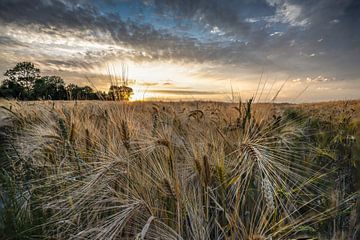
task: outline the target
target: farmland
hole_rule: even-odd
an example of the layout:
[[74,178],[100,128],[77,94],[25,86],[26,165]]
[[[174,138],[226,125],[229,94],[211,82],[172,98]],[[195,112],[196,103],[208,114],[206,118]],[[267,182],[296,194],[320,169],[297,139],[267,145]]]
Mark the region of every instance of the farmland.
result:
[[1,146],[1,172],[0,239],[250,239],[355,239],[359,237],[360,210],[358,194],[360,175],[360,101],[347,101],[310,104],[255,104],[250,101],[237,103],[203,102],[130,102],[126,103],[99,101],[42,101],[26,102],[2,101],[0,110]]

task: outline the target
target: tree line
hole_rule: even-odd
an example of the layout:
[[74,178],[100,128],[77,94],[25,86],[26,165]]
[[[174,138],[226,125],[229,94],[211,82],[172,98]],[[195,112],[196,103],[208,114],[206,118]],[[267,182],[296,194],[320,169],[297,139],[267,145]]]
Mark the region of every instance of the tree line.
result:
[[95,90],[89,86],[85,86],[81,87],[75,84],[70,84],[66,85],[63,79],[58,76],[40,76],[40,69],[36,68],[32,62],[20,62],[13,68],[8,70],[4,73],[5,79],[0,86],[0,98],[24,100],[129,100],[132,93],[132,88],[125,86],[111,86],[108,93]]

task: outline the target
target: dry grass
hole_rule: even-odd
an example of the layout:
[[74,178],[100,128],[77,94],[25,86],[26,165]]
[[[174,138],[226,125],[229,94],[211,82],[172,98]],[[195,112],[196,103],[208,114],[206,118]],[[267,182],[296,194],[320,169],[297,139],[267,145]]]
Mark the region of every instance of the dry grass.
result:
[[[32,227],[17,229],[13,236],[31,236],[37,233],[39,238],[58,239],[263,239],[299,239],[305,235],[326,239],[329,221],[354,208],[356,194],[348,194],[334,204],[331,185],[334,169],[331,164],[323,164],[324,159],[331,159],[331,152],[320,148],[307,139],[311,137],[304,113],[291,117],[284,108],[269,104],[257,105],[195,102],[187,103],[135,103],[93,102],[23,102],[2,102],[0,124],[7,132],[4,147],[8,157],[1,163],[10,183],[15,183],[15,199],[19,204],[17,216],[26,216]],[[9,185],[3,184],[3,192],[9,192]],[[40,213],[42,221],[40,225],[35,221]]]

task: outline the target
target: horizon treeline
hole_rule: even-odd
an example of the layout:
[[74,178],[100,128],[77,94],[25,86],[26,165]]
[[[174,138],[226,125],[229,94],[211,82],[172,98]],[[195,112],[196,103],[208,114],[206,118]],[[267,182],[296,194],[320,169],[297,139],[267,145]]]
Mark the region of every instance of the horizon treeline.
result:
[[40,69],[35,67],[33,63],[29,62],[20,62],[13,68],[8,70],[4,73],[5,79],[0,86],[0,98],[23,100],[27,101],[32,100],[125,100],[129,100],[132,93],[132,88],[125,86],[115,86],[111,85],[108,92],[94,90],[91,86],[84,86],[82,87],[72,83],[66,85],[64,81],[60,76],[41,76]]

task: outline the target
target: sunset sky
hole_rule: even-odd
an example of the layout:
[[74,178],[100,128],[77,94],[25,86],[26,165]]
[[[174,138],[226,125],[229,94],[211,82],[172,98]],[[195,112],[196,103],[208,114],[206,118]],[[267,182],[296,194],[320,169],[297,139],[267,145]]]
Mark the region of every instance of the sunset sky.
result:
[[285,82],[284,88],[277,101],[303,102],[360,98],[360,1],[356,0],[205,0],[87,0],[0,0],[0,72],[3,73],[20,61],[31,61],[46,74],[59,75],[68,83],[76,83],[80,85],[89,85],[89,81],[100,90],[107,90],[110,83],[108,74],[121,75],[121,64],[127,64],[136,99],[188,99],[229,100],[232,90],[245,98],[252,96],[256,90],[263,92],[261,101],[269,100]]

